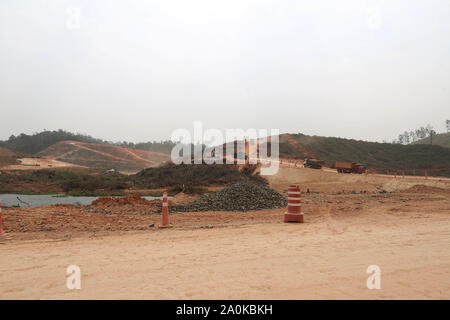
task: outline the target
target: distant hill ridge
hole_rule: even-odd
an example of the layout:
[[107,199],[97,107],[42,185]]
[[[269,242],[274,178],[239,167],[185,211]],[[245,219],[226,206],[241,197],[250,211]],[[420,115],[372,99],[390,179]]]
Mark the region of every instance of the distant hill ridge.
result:
[[122,147],[132,148],[163,153],[170,154],[174,143],[170,141],[133,143],[129,142],[113,142],[95,138],[89,135],[81,134],[75,134],[61,129],[56,131],[44,131],[30,135],[24,134],[23,133],[17,136],[12,135],[8,140],[0,141],[0,146],[9,149],[13,151],[31,154],[36,154],[54,144],[63,141],[75,141],[80,142],[101,144]]
[[[301,160],[306,157],[314,157],[325,161],[328,166],[333,166],[335,162],[349,162],[354,161],[364,163],[370,168],[381,170],[398,170],[431,169],[436,170],[437,175],[450,176],[450,148],[441,145],[449,146],[450,134],[439,134],[433,137],[433,145],[429,145],[429,138],[411,145],[371,142],[349,139],[331,137],[311,136],[299,134],[280,134],[280,157]],[[75,134],[61,130],[56,131],[46,131],[32,135],[21,134],[17,137],[13,136],[6,141],[1,141],[0,145],[14,151],[28,153],[86,166],[94,166],[124,170],[134,170],[152,166],[168,160],[174,143],[170,141],[139,143],[112,143],[86,135]],[[15,161],[14,158],[9,157],[7,161]]]
[[447,170],[437,170],[443,175],[450,176],[450,148],[446,148],[438,145],[428,145],[422,144],[406,145],[387,143],[370,142],[358,140],[329,137],[309,136],[301,134],[282,134],[280,137],[280,157],[302,159],[307,156],[301,149],[307,150],[308,154],[312,154],[317,158],[325,161],[326,165],[333,166],[335,162],[350,162],[352,161],[364,163],[369,167],[381,170],[389,169],[398,170],[422,169],[426,168],[445,169]]

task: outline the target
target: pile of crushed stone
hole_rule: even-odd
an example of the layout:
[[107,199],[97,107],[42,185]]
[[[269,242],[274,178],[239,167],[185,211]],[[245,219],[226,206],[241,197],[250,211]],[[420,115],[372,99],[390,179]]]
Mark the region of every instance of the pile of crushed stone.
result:
[[191,204],[171,206],[170,209],[171,212],[187,212],[210,211],[238,211],[242,212],[249,211],[287,207],[287,202],[286,198],[276,191],[263,185],[253,183],[246,181],[231,185],[217,192],[205,194]]

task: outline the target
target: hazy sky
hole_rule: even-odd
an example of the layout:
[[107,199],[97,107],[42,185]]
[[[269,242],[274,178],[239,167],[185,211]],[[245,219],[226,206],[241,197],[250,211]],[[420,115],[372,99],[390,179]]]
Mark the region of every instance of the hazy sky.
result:
[[377,141],[395,139],[399,133],[430,123],[438,131],[444,131],[444,120],[450,118],[450,0],[339,1],[194,0],[127,1],[121,0],[52,1],[36,0],[0,0],[0,139],[6,139],[12,134],[31,133],[47,129],[64,129],[114,141],[142,141],[168,139],[176,128],[192,129],[193,121],[202,120],[205,128],[235,128],[278,129],[282,132],[300,132],[312,135],[334,136]]

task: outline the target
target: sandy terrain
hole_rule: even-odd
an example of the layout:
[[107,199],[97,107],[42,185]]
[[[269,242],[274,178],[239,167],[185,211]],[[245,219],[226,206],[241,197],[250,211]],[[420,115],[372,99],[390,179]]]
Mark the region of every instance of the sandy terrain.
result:
[[[415,188],[410,193],[326,196],[320,195],[305,196],[306,224],[282,224],[283,209],[244,213],[205,212],[205,213],[172,214],[173,229],[148,228],[143,231],[125,231],[117,226],[101,231],[86,230],[65,235],[49,232],[8,232],[8,239],[0,243],[0,298],[41,299],[121,298],[254,299],[352,298],[399,299],[433,298],[450,299],[450,196],[441,190]],[[82,290],[70,291],[65,287],[66,267],[72,264],[80,265],[82,272]],[[377,264],[382,270],[382,290],[370,290],[366,288],[366,267]],[[49,234],[52,238],[36,240],[19,240],[21,234]],[[143,226],[159,221],[159,215],[143,216],[139,223]],[[119,215],[123,225],[128,218]],[[2,211],[8,217],[12,209]],[[118,215],[104,215],[118,220]]]
[[65,162],[53,159],[39,158],[21,158],[17,160],[22,164],[2,166],[0,169],[5,170],[35,170],[49,168],[77,167],[84,167],[78,165]]
[[72,141],[62,141],[52,145],[38,153],[39,156],[51,159],[56,159],[61,161],[73,163],[90,167],[113,168],[119,169],[126,172],[140,170],[149,167],[156,166],[170,159],[169,155],[163,153],[101,144]]
[[[280,189],[292,180],[311,192],[303,195],[304,224],[282,224],[284,209],[266,210],[246,213],[228,212],[176,213],[171,215],[172,229],[157,229],[161,216],[146,204],[83,206],[54,206],[28,209],[6,208],[2,210],[5,235],[0,242],[0,299],[77,299],[134,298],[157,299],[348,299],[352,298],[361,299],[450,299],[450,183],[446,180],[432,180],[352,175],[339,175],[311,169],[282,168],[278,175],[269,179],[273,187]],[[66,268],[70,265],[80,265],[82,276],[82,289],[71,291],[66,288]],[[378,265],[381,269],[381,290],[369,290],[366,286],[368,265]],[[191,201],[190,197],[180,195],[175,202]]]
[[309,191],[322,192],[354,191],[359,192],[364,190],[369,191],[385,190],[389,192],[396,191],[401,191],[418,184],[424,184],[445,189],[450,187],[450,178],[439,177],[433,177],[413,176],[402,176],[374,174],[338,174],[335,169],[325,168],[323,170],[295,167],[283,164],[276,175],[266,176],[269,182],[271,187],[279,191],[286,191],[286,186],[292,183],[299,184],[302,190],[311,189]]

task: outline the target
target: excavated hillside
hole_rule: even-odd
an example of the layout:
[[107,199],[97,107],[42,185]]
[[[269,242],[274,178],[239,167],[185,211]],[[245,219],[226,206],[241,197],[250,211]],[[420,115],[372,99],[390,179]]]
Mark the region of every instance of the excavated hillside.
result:
[[157,152],[152,152],[143,150],[120,147],[102,144],[89,143],[73,141],[62,141],[50,146],[37,154],[38,156],[62,161],[88,167],[96,167],[126,171],[137,171],[146,168],[156,166],[170,159],[169,155]]
[[1,166],[15,164],[17,163],[17,159],[23,156],[23,154],[17,153],[10,150],[6,148],[2,147],[0,147],[0,164]]

